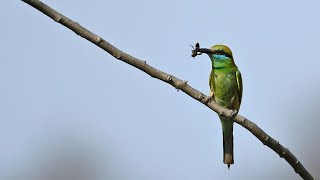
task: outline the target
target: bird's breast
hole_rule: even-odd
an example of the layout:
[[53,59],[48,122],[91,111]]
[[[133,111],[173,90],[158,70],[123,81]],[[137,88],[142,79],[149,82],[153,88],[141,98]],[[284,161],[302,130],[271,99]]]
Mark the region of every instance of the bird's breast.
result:
[[235,98],[237,94],[237,82],[235,74],[235,72],[220,72],[218,71],[213,73],[213,88],[215,101],[219,104],[225,107],[229,107],[233,102],[236,98]]

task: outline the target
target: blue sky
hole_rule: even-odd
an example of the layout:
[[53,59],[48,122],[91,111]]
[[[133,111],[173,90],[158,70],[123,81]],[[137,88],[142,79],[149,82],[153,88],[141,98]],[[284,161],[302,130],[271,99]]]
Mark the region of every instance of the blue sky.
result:
[[[75,172],[94,174],[90,179],[114,179],[118,180],[145,179],[183,179],[187,180],[202,179],[300,179],[289,164],[255,138],[251,133],[236,124],[234,128],[234,143],[235,163],[229,171],[222,161],[222,134],[217,115],[203,105],[173,88],[118,60],[21,1],[4,1],[0,9],[1,26],[0,33],[2,54],[0,52],[0,143],[0,177],[22,179],[46,176],[51,173],[73,168]],[[196,1],[122,1],[56,1],[48,0],[43,2],[97,34],[120,49],[147,62],[154,67],[188,81],[191,86],[209,95],[208,79],[211,66],[208,56],[199,56],[193,60],[189,45],[199,42],[202,47],[209,47],[215,44],[226,44],[233,50],[234,58],[242,74],[244,91],[240,113],[254,122],[283,145],[291,150],[315,178],[320,178],[320,165],[319,120],[317,116],[319,104],[320,77],[318,53],[320,39],[319,4],[316,0],[298,1]],[[86,164],[83,171],[78,164]]]

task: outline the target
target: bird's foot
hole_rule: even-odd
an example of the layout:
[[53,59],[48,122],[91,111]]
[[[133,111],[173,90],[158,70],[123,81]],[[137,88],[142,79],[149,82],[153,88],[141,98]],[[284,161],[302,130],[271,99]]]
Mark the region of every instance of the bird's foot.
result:
[[209,102],[214,101],[213,96],[214,95],[209,95],[207,98],[206,96],[205,103],[211,103]]
[[228,118],[231,119],[233,119],[238,113],[239,112],[235,109],[234,109],[230,111],[232,112],[231,113]]

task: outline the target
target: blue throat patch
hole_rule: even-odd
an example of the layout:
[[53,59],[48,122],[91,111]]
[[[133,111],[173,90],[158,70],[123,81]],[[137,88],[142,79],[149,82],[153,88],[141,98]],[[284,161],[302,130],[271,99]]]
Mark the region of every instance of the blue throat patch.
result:
[[213,57],[218,60],[225,60],[230,59],[230,58],[222,54],[213,54]]
[[217,61],[215,62],[219,64],[213,64],[212,68],[215,69],[222,69],[226,68],[225,64],[224,63],[223,65],[219,63],[223,63],[225,61],[230,61],[231,59],[231,58],[223,54],[213,54],[214,61]]

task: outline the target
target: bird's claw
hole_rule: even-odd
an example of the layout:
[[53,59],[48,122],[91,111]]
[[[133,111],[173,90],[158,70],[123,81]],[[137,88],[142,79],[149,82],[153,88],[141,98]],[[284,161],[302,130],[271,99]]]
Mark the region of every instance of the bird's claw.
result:
[[209,103],[213,101],[214,101],[213,96],[209,95],[207,98],[206,96],[205,103]]
[[238,113],[239,112],[235,109],[234,109],[230,111],[232,112],[231,113],[228,118],[231,119],[233,119]]

